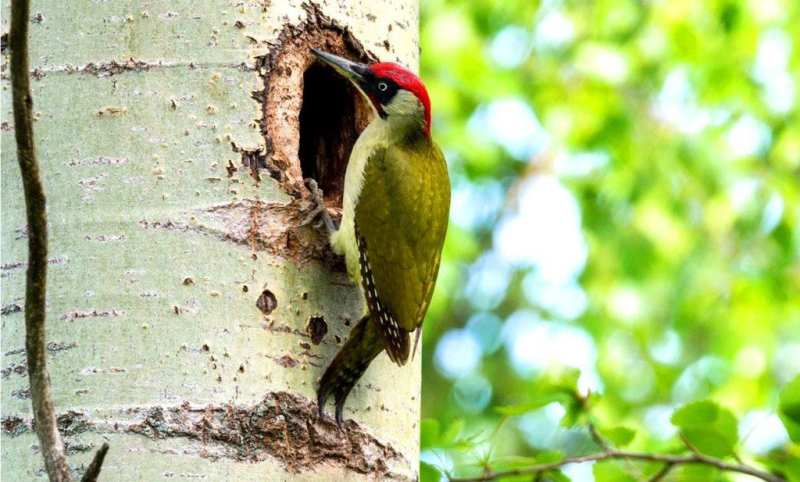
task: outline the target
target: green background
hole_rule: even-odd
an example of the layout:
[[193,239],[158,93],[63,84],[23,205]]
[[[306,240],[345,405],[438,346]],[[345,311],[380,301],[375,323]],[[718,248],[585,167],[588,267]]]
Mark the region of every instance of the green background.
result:
[[[555,449],[569,456],[597,450],[584,427],[565,427],[563,405],[541,403],[543,381],[579,368],[578,389],[603,394],[592,410],[602,424],[635,428],[634,449],[659,453],[681,447],[670,419],[675,409],[695,400],[711,399],[738,416],[737,452],[748,458],[798,456],[776,412],[780,390],[800,372],[800,71],[800,3],[790,0],[648,1],[421,1],[421,71],[433,102],[433,134],[448,158],[454,192],[450,226],[436,294],[424,326],[423,414],[443,428],[463,419],[453,430],[462,438],[477,437],[465,450],[441,449],[423,439],[423,461],[448,469],[512,455],[529,458]],[[495,406],[543,406],[512,418],[495,434],[501,417]],[[576,480],[592,480],[592,467],[573,468],[565,472]],[[690,469],[673,476],[692,478]]]

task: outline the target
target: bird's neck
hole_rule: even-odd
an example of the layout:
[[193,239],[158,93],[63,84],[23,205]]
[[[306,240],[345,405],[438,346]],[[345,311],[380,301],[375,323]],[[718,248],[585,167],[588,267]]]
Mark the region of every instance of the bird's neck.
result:
[[393,139],[399,141],[409,137],[413,138],[419,136],[427,137],[430,133],[430,108],[422,103],[416,96],[409,92],[404,90],[397,93],[389,105],[383,108],[383,115],[376,115],[375,122],[383,122],[385,128],[389,129],[388,135]]
[[374,128],[385,143],[392,145],[399,145],[416,142],[428,138],[428,134],[426,121],[422,118],[417,116],[390,116],[385,119],[377,116],[370,127]]

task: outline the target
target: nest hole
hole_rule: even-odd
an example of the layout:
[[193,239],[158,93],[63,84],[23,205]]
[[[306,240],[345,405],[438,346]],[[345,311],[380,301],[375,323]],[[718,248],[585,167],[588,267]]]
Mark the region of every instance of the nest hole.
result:
[[354,86],[330,67],[314,61],[303,73],[303,92],[302,105],[299,117],[299,156],[303,178],[311,178],[316,180],[323,193],[325,203],[329,207],[342,207],[345,174],[348,161],[354,144],[368,121],[369,107]]

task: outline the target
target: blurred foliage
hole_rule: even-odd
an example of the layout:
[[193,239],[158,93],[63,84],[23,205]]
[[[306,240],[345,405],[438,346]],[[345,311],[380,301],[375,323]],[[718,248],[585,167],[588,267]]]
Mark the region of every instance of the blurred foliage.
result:
[[[503,416],[495,432],[464,437],[464,421],[460,419],[443,428],[437,419],[424,419],[421,428],[421,450],[440,458],[435,463],[421,462],[421,478],[428,481],[449,478],[490,476],[499,480],[530,480],[535,472],[551,480],[573,480],[562,471],[571,465],[587,462],[585,457],[599,456],[591,469],[592,478],[598,481],[661,480],[670,477],[679,480],[699,480],[720,479],[726,472],[755,474],[764,480],[786,480],[793,482],[800,480],[800,459],[796,445],[784,453],[774,452],[758,461],[777,476],[743,463],[741,449],[743,440],[739,435],[737,418],[731,411],[710,400],[692,402],[676,410],[670,420],[679,432],[673,443],[664,453],[621,451],[636,439],[637,431],[627,427],[604,427],[593,412],[602,397],[592,393],[584,395],[579,392],[577,374],[574,370],[562,373],[560,383],[543,386],[542,394],[555,396],[567,412],[560,424],[564,427],[585,426],[596,449],[569,458],[561,451],[539,451],[531,457],[503,456],[495,453],[503,426],[510,418],[525,414],[538,408],[536,404],[527,404],[495,410]],[[800,420],[798,409],[800,382],[799,375],[782,392],[779,403],[782,419],[794,442],[798,440],[794,430]],[[440,457],[468,454],[468,463],[455,466]],[[521,468],[525,473],[511,473]],[[582,478],[590,478],[585,472]]]
[[[423,480],[441,469],[513,459],[522,464],[551,457],[585,454],[598,448],[585,428],[587,413],[557,381],[572,372],[579,394],[598,394],[591,411],[609,440],[629,442],[633,450],[662,453],[683,449],[677,431],[720,456],[733,454],[800,475],[798,407],[800,392],[796,381],[779,408],[779,393],[800,371],[800,15],[800,3],[794,0],[591,0],[474,0],[469,2],[421,0],[421,70],[433,100],[434,136],[448,157],[454,192],[452,219],[435,296],[426,320],[424,341],[423,416],[437,421],[423,424],[423,461]],[[604,463],[566,474],[578,479],[624,471],[627,465]],[[681,480],[722,480],[696,466],[671,474]]]
[[[679,430],[675,443],[663,453],[620,451],[634,441],[637,431],[627,427],[604,428],[593,412],[601,397],[595,394],[582,395],[578,389],[576,372],[568,371],[561,375],[561,383],[546,385],[543,394],[555,394],[569,415],[560,419],[563,427],[584,425],[597,449],[586,454],[568,457],[562,451],[539,451],[532,457],[500,456],[494,452],[500,438],[499,432],[510,417],[522,415],[536,409],[536,405],[527,404],[496,410],[504,416],[494,432],[488,435],[474,434],[468,438],[463,437],[464,421],[457,420],[444,428],[437,419],[425,419],[421,428],[421,449],[431,455],[439,457],[437,465],[421,461],[421,479],[426,480],[466,477],[489,477],[505,480],[531,480],[532,474],[537,473],[551,480],[573,480],[562,471],[571,465],[587,462],[585,457],[599,456],[591,469],[592,478],[598,481],[661,480],[670,477],[679,480],[718,480],[726,473],[746,473],[768,481],[783,480],[794,482],[800,480],[800,459],[796,445],[784,453],[774,452],[758,461],[771,472],[748,466],[743,461],[741,450],[743,440],[738,434],[738,420],[732,412],[712,400],[703,400],[687,404],[674,412],[670,421]],[[798,408],[800,381],[799,375],[782,392],[779,403],[781,418],[795,443],[798,439],[794,430],[800,420]],[[469,454],[470,463],[456,467],[441,458],[455,454]],[[526,472],[511,473],[519,468]],[[572,385],[569,391],[562,388]]]

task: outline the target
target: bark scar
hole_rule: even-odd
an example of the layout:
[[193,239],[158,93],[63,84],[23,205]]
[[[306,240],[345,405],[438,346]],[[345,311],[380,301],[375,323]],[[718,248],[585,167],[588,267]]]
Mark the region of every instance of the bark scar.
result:
[[[201,405],[185,402],[176,406],[153,406],[120,409],[120,416],[93,420],[84,412],[70,411],[58,416],[59,429],[69,443],[77,443],[74,437],[92,433],[102,434],[115,433],[137,434],[159,442],[159,446],[169,440],[179,438],[194,440],[196,444],[182,444],[182,452],[188,456],[194,455],[214,460],[232,460],[244,462],[256,462],[272,459],[279,461],[289,472],[294,473],[317,469],[322,465],[338,468],[372,476],[379,480],[408,478],[407,473],[416,473],[404,455],[389,444],[379,440],[354,421],[346,421],[341,431],[331,418],[318,419],[316,404],[307,398],[287,392],[270,392],[261,401],[251,405],[233,404],[215,404]],[[33,433],[32,420],[15,415],[3,416],[1,427],[4,435],[15,437],[25,433]]]

